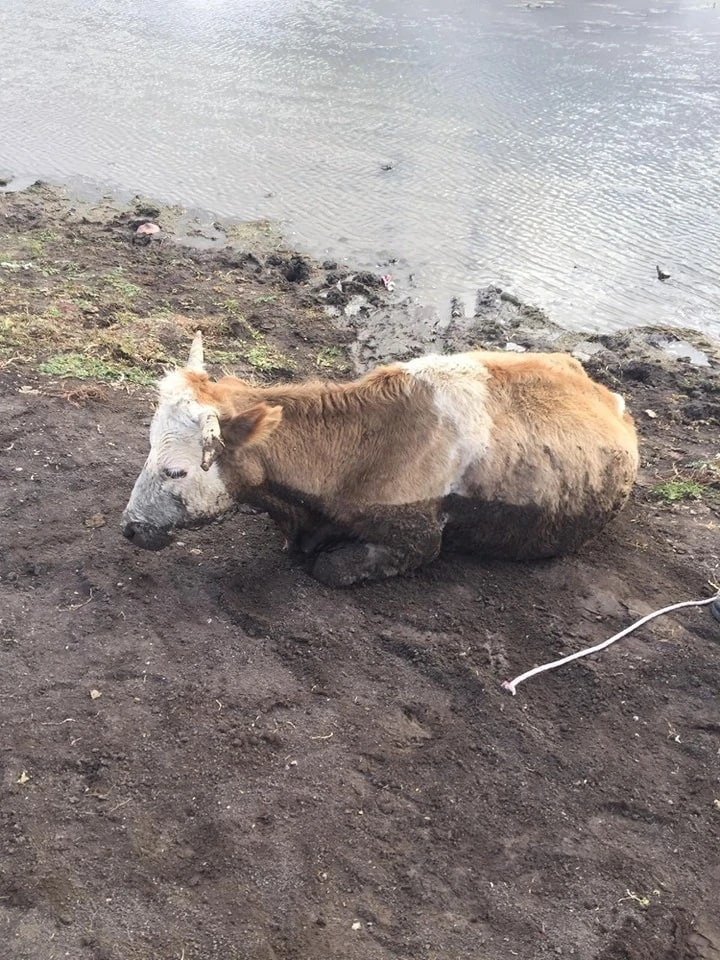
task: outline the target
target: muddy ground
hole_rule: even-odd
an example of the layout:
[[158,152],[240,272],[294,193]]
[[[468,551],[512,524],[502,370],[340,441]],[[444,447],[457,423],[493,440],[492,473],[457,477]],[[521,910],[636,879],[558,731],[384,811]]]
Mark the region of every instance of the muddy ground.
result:
[[[43,187],[1,198],[0,305],[0,747],[0,956],[5,960],[438,960],[578,957],[600,960],[682,960],[720,958],[720,626],[704,608],[662,617],[599,655],[529,681],[512,698],[500,683],[531,666],[604,639],[658,606],[712,595],[720,575],[718,441],[720,386],[717,346],[692,338],[709,359],[701,368],[667,355],[674,336],[651,330],[606,338],[571,336],[495,289],[481,292],[475,315],[428,319],[407,336],[408,306],[386,296],[377,279],[297,259],[250,227],[191,250],[173,243],[173,212],[103,202],[91,208]],[[594,374],[624,393],[642,434],[643,470],[630,505],[605,534],[575,557],[531,564],[492,563],[447,555],[415,576],[341,592],[322,588],[295,565],[267,517],[244,514],[204,531],[189,533],[160,555],[136,551],[120,537],[119,518],[145,454],[153,394],[145,384],[170,360],[183,356],[199,320],[216,363],[259,378],[341,375],[378,358],[467,343],[573,348]],[[133,243],[137,223],[149,217],[164,226],[163,242]]]

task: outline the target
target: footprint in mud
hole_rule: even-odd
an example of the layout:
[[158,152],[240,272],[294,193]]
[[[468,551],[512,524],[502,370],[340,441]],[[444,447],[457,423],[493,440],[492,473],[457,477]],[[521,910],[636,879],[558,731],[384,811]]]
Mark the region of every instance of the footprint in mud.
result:
[[433,737],[433,733],[422,714],[421,710],[411,705],[400,705],[391,709],[386,713],[376,718],[376,722],[385,732],[389,741],[395,746],[405,750],[410,750],[421,746]]
[[218,598],[218,606],[234,626],[238,627],[249,637],[256,637],[268,635],[271,629],[271,622],[269,618],[243,608],[239,603],[236,595],[221,593]]
[[688,938],[688,944],[694,949],[697,960],[720,960],[720,922],[711,919],[706,915],[702,915],[695,918],[694,927]]
[[509,668],[509,661],[505,652],[505,643],[498,634],[493,634],[488,631],[486,633],[488,640],[482,645],[482,649],[487,653],[488,664],[496,676],[506,676]]
[[607,948],[598,956],[597,960],[720,960],[720,929],[716,921],[708,918],[707,914],[694,917],[691,911],[679,907],[669,908],[660,905],[653,905],[640,917],[627,917]]

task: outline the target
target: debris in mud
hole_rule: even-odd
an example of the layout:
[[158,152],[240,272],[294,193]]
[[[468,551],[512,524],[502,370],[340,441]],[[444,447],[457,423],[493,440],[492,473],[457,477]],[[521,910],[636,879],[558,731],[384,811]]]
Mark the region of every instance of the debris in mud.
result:
[[521,300],[516,296],[504,290],[500,292],[500,299],[513,305],[518,307],[521,306]]
[[94,529],[105,525],[106,521],[105,516],[101,513],[96,513],[89,517],[84,520],[84,525],[89,528]]
[[136,199],[134,209],[135,215],[139,217],[145,218],[150,221],[155,221],[161,216],[161,209],[157,206]]
[[11,271],[28,270],[33,269],[33,264],[29,262],[3,261],[0,261],[0,268]]
[[305,258],[298,255],[294,255],[286,259],[281,256],[273,256],[267,259],[269,264],[280,268],[282,274],[288,282],[298,284],[307,282],[311,275],[311,268],[309,263]]
[[139,222],[134,220],[129,224],[134,230],[132,239],[134,244],[147,245],[154,242],[160,242],[163,237],[163,232],[160,226],[154,222],[144,220]]
[[67,402],[74,406],[80,406],[90,401],[100,403],[108,402],[108,396],[107,391],[97,387],[89,386],[83,386],[64,392],[60,394]]
[[145,222],[138,226],[135,231],[136,235],[141,236],[154,236],[160,233],[161,229],[158,224],[151,222]]

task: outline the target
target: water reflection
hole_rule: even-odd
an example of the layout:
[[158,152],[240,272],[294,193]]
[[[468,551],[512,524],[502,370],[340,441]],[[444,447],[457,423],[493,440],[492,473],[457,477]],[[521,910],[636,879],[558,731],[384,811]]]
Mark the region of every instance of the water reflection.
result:
[[[452,293],[471,301],[476,285],[495,281],[548,308],[558,322],[602,329],[637,323],[688,323],[720,334],[720,184],[716,175],[720,158],[720,11],[710,4],[665,0],[654,3],[512,3],[495,0],[273,0],[93,0],[4,0],[3,13],[0,164],[32,176],[79,176],[232,215],[282,219],[289,239],[316,253],[339,254],[372,265],[382,256],[400,257],[413,266],[417,296],[445,308]],[[672,275],[664,285],[655,279],[656,262]]]

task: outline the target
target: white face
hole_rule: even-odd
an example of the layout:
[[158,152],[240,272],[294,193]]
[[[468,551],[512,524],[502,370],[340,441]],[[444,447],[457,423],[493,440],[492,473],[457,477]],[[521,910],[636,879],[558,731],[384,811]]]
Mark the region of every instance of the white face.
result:
[[161,386],[163,398],[154,416],[150,431],[151,450],[141,473],[136,482],[123,516],[125,536],[139,546],[155,550],[168,544],[170,531],[176,528],[202,524],[222,516],[232,508],[233,502],[221,477],[217,464],[213,463],[208,470],[202,469],[202,436],[201,419],[204,411],[186,387],[173,397],[171,374]]

